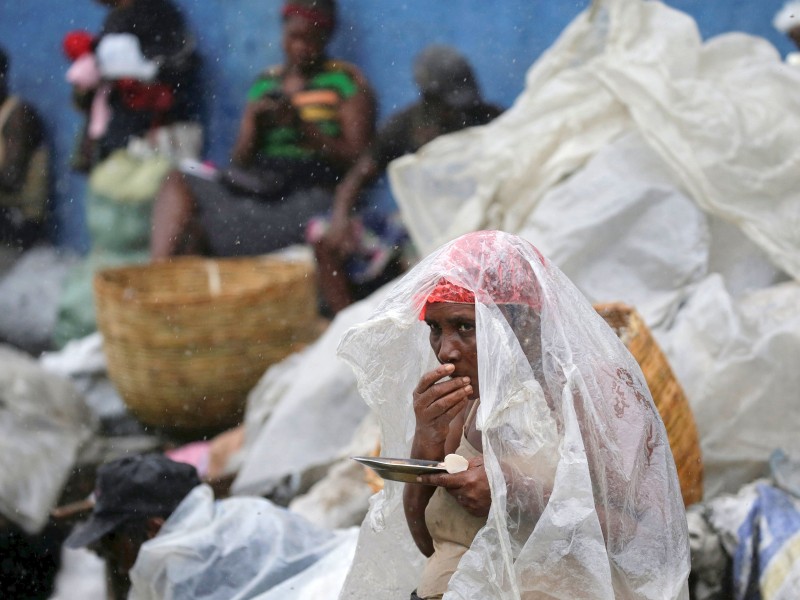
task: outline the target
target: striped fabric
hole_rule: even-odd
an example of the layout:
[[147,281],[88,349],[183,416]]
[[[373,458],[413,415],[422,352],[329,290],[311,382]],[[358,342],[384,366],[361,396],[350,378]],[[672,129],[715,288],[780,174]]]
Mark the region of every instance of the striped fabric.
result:
[[[293,95],[290,99],[293,105],[297,108],[300,119],[306,122],[316,124],[324,134],[335,137],[341,134],[338,113],[341,103],[358,92],[354,67],[346,62],[330,60],[325,62],[320,71],[308,81],[305,88]],[[300,131],[293,127],[278,127],[269,129],[261,135],[260,150],[263,155],[270,157],[313,157],[313,151],[303,146]],[[255,101],[269,94],[280,93],[284,69],[277,67],[265,71],[251,87],[248,93],[248,101]]]

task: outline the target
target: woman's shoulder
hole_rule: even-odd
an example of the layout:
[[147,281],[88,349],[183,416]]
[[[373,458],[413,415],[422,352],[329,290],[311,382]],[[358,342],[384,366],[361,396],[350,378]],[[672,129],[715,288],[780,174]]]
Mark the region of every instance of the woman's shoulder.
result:
[[347,98],[353,96],[360,91],[369,91],[370,87],[368,81],[360,69],[352,63],[338,59],[328,59],[324,64],[320,74],[314,79],[333,85],[337,88],[343,97]]

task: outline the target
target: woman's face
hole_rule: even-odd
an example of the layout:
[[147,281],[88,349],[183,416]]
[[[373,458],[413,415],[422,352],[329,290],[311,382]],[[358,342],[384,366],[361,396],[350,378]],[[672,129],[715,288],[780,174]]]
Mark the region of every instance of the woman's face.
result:
[[456,367],[451,377],[470,377],[474,391],[471,398],[479,397],[477,348],[474,304],[466,304],[441,302],[428,305],[426,309],[425,320],[430,329],[430,344],[440,363],[451,363]]
[[328,35],[326,30],[316,25],[308,19],[300,16],[291,16],[285,20],[283,27],[283,46],[288,66],[305,70],[317,64],[324,56]]

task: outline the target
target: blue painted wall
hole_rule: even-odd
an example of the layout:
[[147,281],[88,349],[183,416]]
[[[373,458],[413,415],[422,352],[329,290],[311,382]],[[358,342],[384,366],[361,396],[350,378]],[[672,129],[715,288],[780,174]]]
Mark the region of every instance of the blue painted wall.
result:
[[[332,45],[332,54],[360,65],[378,94],[381,119],[416,98],[411,73],[414,54],[431,42],[449,43],[461,49],[472,61],[487,98],[508,107],[521,90],[528,66],[554,41],[565,25],[590,3],[585,0],[340,0],[340,25]],[[106,10],[91,0],[0,0],[0,42],[12,58],[11,88],[34,102],[45,117],[56,160],[56,204],[53,236],[58,243],[85,251],[87,244],[83,214],[84,177],[69,172],[68,161],[81,118],[70,106],[70,91],[63,77],[68,65],[60,51],[63,34],[74,29],[98,30]],[[185,12],[200,44],[204,60],[207,115],[207,157],[217,162],[225,161],[234,137],[245,91],[255,75],[265,66],[281,62],[278,16],[281,0],[176,0]],[[704,37],[737,30],[767,37],[784,54],[792,49],[790,42],[772,28],[771,21],[784,0],[668,0],[668,4],[694,16]]]

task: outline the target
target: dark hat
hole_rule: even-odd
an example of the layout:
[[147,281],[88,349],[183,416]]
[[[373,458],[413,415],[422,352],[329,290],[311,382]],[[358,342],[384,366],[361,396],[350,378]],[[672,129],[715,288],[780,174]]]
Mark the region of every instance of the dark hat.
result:
[[431,45],[418,54],[415,60],[413,69],[415,81],[423,95],[437,97],[452,107],[461,108],[471,106],[480,100],[480,92],[472,68],[464,56],[451,47],[443,45]]
[[88,546],[125,523],[138,518],[145,519],[149,517],[168,517],[192,489],[200,483],[196,469],[190,465],[173,461],[160,454],[147,454],[124,457],[103,465],[98,469],[94,494],[95,503],[91,516],[86,522],[76,527],[63,544],[68,547],[75,548]]

